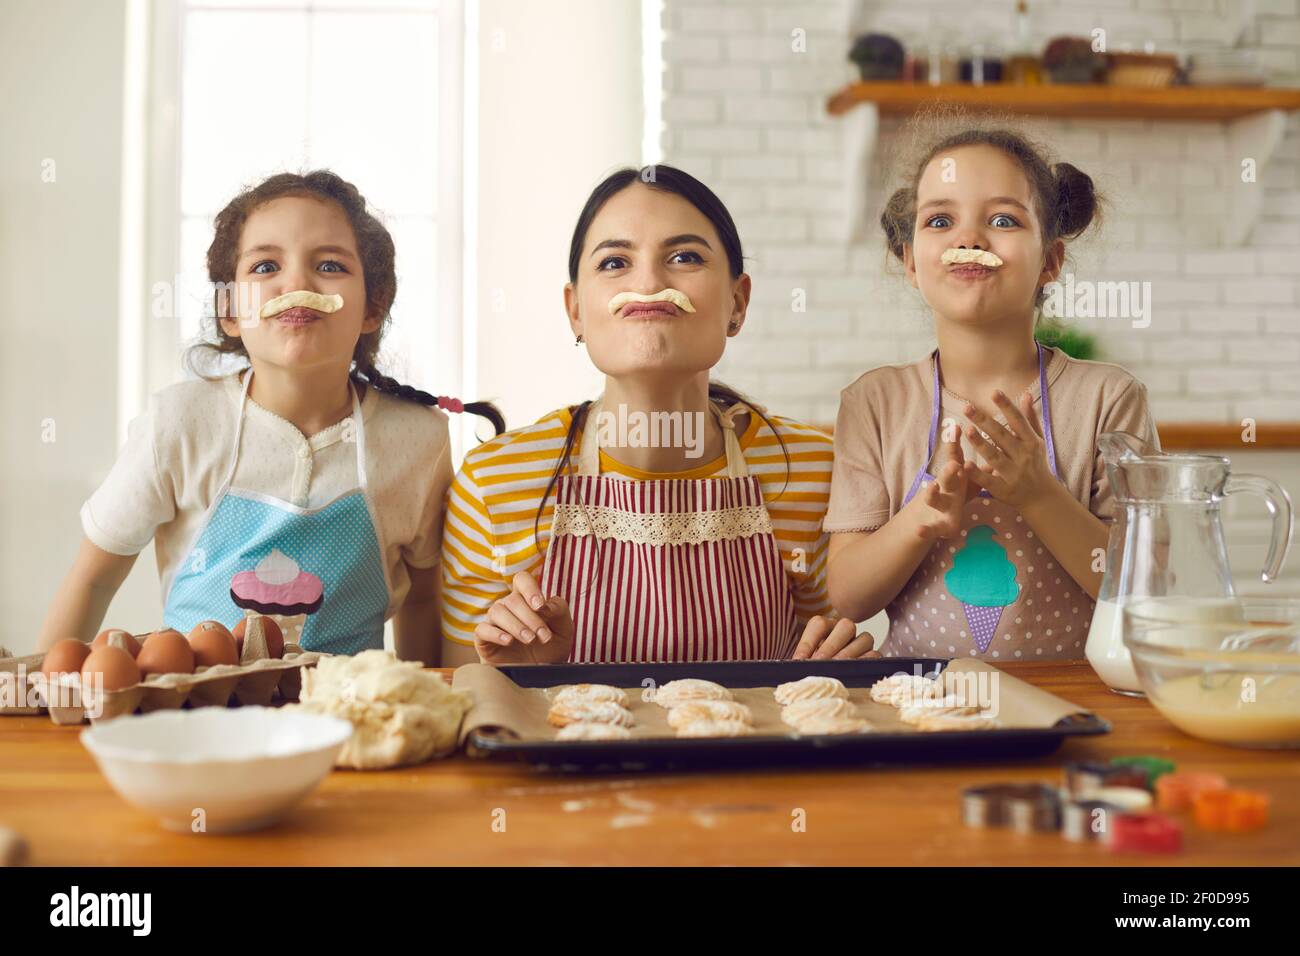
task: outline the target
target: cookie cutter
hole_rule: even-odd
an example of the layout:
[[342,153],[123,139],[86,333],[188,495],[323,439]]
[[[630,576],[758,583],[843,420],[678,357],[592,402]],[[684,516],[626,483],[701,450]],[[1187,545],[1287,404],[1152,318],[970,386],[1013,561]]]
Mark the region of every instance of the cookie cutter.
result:
[[1061,823],[1061,797],[1057,788],[1038,783],[1028,784],[1000,783],[966,788],[961,794],[961,813],[963,824],[973,828],[988,828],[1009,827],[1016,832],[1027,833],[1059,830]]

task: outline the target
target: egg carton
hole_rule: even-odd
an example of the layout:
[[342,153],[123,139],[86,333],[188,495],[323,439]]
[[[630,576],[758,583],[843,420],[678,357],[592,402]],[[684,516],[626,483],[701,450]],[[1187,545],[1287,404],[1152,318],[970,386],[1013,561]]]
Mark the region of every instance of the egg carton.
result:
[[[105,720],[128,714],[180,708],[188,703],[190,707],[239,705],[267,706],[277,699],[295,703],[300,697],[303,667],[312,667],[327,654],[304,650],[296,644],[285,643],[282,658],[271,658],[259,629],[250,629],[239,665],[200,666],[193,674],[151,674],[138,684],[102,694],[102,706],[94,720]],[[51,686],[40,670],[45,654],[0,658],[0,686],[7,680],[16,684],[19,673],[25,673],[27,683],[34,691],[40,706],[15,706],[14,701],[27,701],[33,696],[24,688],[0,688],[0,716],[38,715],[46,712],[56,725],[78,724],[89,718],[93,702],[65,702],[77,696],[60,687],[61,693],[50,694]]]

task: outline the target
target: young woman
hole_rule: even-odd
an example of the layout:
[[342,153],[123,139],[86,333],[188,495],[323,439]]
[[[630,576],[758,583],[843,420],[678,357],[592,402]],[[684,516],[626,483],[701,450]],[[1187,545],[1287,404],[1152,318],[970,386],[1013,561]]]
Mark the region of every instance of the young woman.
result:
[[[383,622],[394,615],[397,655],[436,664],[438,621],[436,592],[444,494],[451,479],[446,415],[432,406],[459,411],[462,404],[402,386],[375,370],[375,358],[396,292],[393,240],[354,186],[326,170],[303,175],[280,174],[237,196],[219,213],[207,260],[210,280],[216,284],[216,339],[205,350],[246,359],[245,369],[221,377],[184,382],[162,391],[130,429],[130,438],[107,479],[81,510],[85,538],[72,568],[51,605],[39,641],[42,649],[65,637],[89,641],[140,550],[154,541],[168,626],[186,632],[208,618],[233,627],[250,607],[279,612],[302,629],[284,635],[309,649],[345,654],[383,646]],[[470,404],[464,409],[487,415],[501,432],[500,416],[491,406]],[[137,631],[154,628],[158,622],[136,622]]]
[[[871,651],[870,634],[858,639],[852,622],[831,623],[825,584],[825,537],[820,527],[829,492],[832,444],[824,432],[766,412],[708,376],[744,323],[750,294],[739,235],[727,210],[707,187],[681,170],[659,166],[617,171],[596,187],[580,214],[571,242],[565,302],[572,333],[606,377],[601,399],[552,412],[531,426],[504,434],[469,453],[451,488],[444,545],[444,635],[463,658],[497,662],[700,660],[862,655]],[[676,422],[675,441],[652,442],[636,423]]]
[[835,435],[835,473],[825,529],[831,533],[829,587],[836,609],[858,621],[888,609],[891,627],[882,652],[890,655],[1038,659],[1081,657],[1100,580],[1112,501],[1096,439],[1102,431],[1123,430],[1156,441],[1143,385],[1116,365],[1075,360],[1034,340],[1037,305],[1063,265],[1065,243],[1093,222],[1097,206],[1091,178],[1066,162],[1050,167],[1035,148],[1014,131],[970,129],[939,140],[925,152],[906,185],[894,193],[881,219],[889,248],[933,312],[939,349],[920,362],[871,370],[844,390]]

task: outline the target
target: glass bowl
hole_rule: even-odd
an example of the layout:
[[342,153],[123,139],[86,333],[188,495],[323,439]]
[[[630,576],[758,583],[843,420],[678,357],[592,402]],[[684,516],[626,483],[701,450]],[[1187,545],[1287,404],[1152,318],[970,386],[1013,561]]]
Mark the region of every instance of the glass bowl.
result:
[[1174,725],[1191,736],[1230,746],[1267,749],[1300,748],[1300,599],[1251,597],[1206,599],[1165,597],[1144,599],[1124,605],[1123,637],[1142,687],[1153,706]]

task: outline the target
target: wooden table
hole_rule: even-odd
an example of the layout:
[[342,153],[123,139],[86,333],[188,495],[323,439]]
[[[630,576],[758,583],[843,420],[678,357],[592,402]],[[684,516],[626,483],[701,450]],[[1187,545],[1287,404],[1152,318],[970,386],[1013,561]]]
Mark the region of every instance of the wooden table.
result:
[[[18,830],[30,843],[30,862],[42,865],[404,865],[408,864],[703,865],[985,865],[1295,865],[1300,863],[1300,762],[1296,753],[1233,749],[1198,741],[1175,730],[1148,703],[1108,692],[1085,662],[1003,664],[1005,670],[1100,714],[1114,725],[1111,735],[1070,741],[1049,757],[1016,764],[970,764],[961,766],[573,776],[543,775],[522,767],[458,757],[409,769],[381,772],[333,772],[297,810],[291,821],[261,833],[233,836],[174,835],[116,797],[78,740],[79,727],[56,727],[46,717],[0,718],[0,825]],[[1259,832],[1234,836],[1202,832],[1187,820],[1185,850],[1177,857],[1120,857],[1096,845],[1074,845],[1054,835],[969,830],[958,822],[958,793],[966,785],[1000,780],[1056,782],[1065,761],[1108,758],[1124,754],[1157,754],[1176,761],[1180,769],[1219,771],[1235,785],[1266,790],[1273,800],[1271,823]]]

